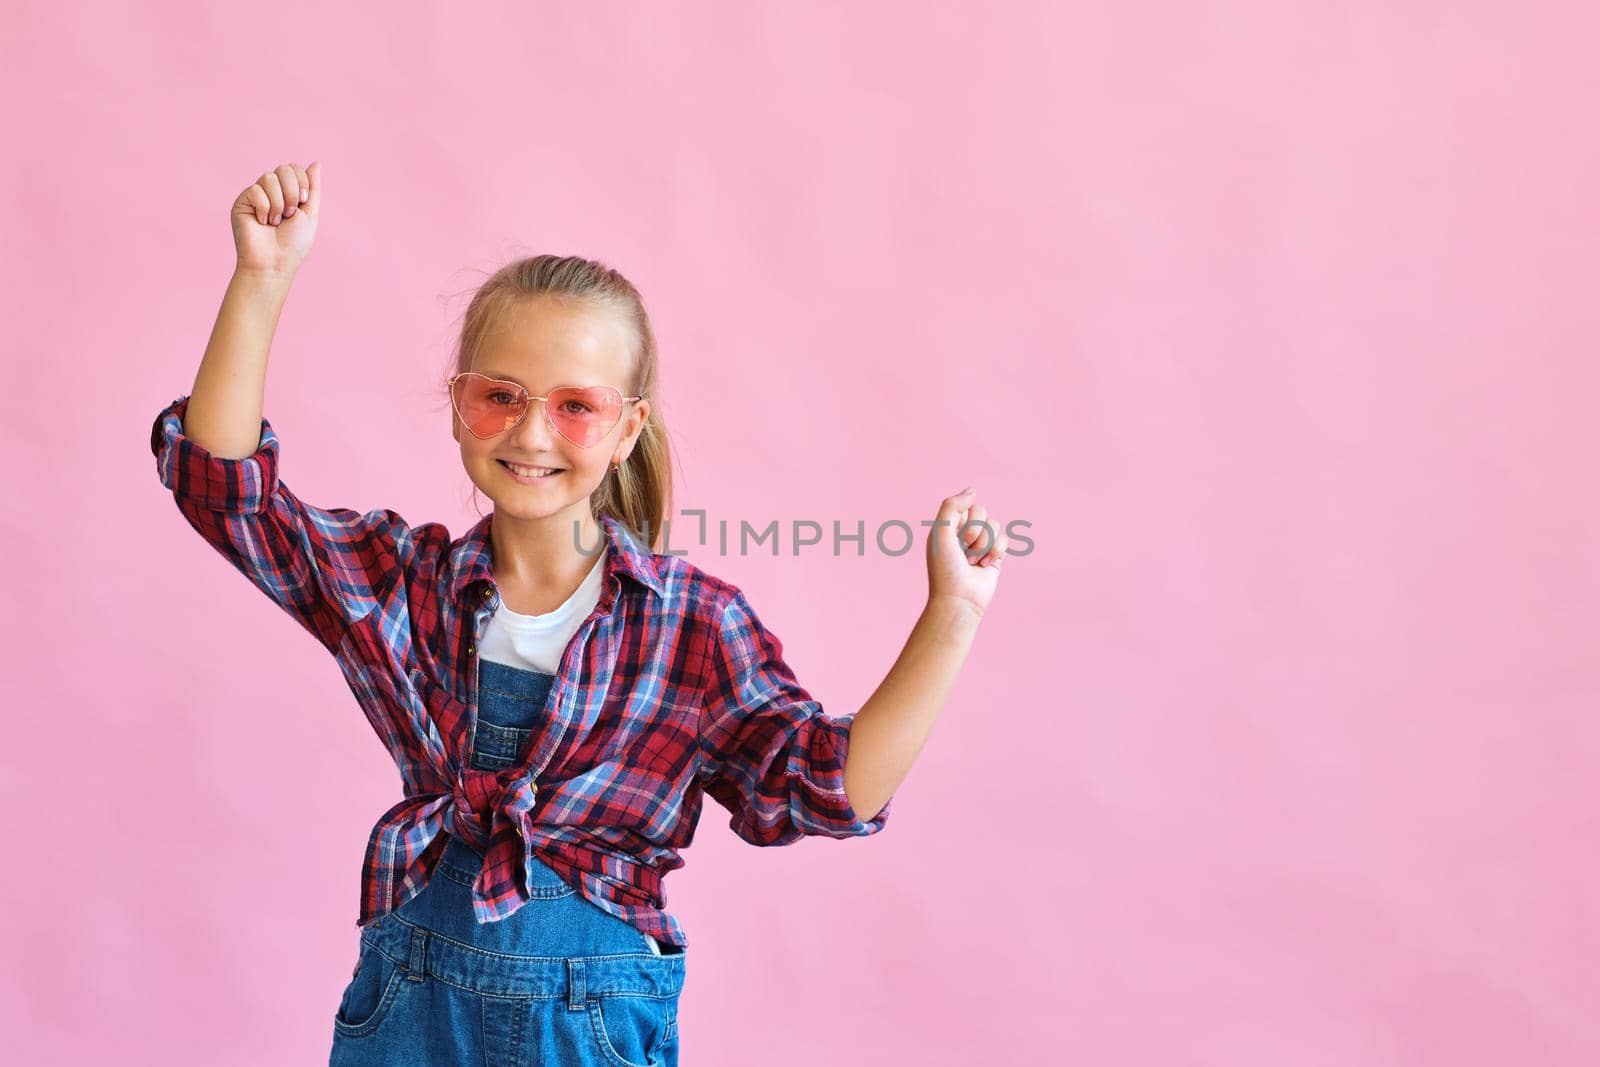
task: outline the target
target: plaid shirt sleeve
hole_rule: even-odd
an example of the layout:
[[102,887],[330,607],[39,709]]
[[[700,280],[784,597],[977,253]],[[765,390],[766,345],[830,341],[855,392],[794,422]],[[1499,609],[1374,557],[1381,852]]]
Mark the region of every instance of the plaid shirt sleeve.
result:
[[844,769],[854,715],[831,718],[799,683],[783,658],[780,639],[763,626],[741,591],[735,591],[721,611],[710,642],[699,738],[701,759],[697,774],[706,792],[733,815],[729,825],[741,839],[759,846],[786,845],[808,835],[841,838],[871,835],[882,829],[892,806],[892,796],[871,820],[862,821],[844,791]]
[[260,446],[252,455],[237,459],[216,457],[184,434],[182,421],[189,398],[186,394],[160,411],[152,428],[151,443],[160,480],[172,492],[178,509],[191,526],[241,573],[330,650],[336,652],[349,626],[376,608],[382,591],[401,579],[401,556],[410,538],[405,521],[390,509],[362,513],[343,508],[323,509],[301,502],[279,476],[279,441],[269,422],[263,418]]

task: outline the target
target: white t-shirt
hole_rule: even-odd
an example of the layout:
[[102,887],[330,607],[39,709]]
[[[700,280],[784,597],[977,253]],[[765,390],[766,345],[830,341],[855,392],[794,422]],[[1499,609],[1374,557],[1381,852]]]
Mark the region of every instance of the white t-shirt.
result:
[[513,612],[502,601],[491,617],[479,646],[479,653],[484,658],[510,667],[550,674],[557,674],[564,651],[573,636],[598,603],[605,572],[606,553],[600,553],[582,583],[564,603],[549,613],[537,615],[524,615]]
[[[512,611],[502,601],[491,617],[479,646],[479,654],[482,658],[510,667],[553,675],[557,674],[566,648],[573,636],[598,603],[605,574],[606,553],[600,553],[582,583],[564,603],[549,613],[525,616]],[[658,940],[647,934],[642,934],[655,955],[663,954]]]

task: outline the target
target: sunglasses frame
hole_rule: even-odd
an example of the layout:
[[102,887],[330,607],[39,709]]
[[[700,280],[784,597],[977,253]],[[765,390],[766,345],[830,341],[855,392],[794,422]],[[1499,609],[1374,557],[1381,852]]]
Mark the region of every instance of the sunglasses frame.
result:
[[[463,427],[478,440],[490,440],[515,428],[525,419],[535,400],[544,402],[543,408],[546,422],[554,432],[577,447],[594,447],[598,441],[588,445],[575,441],[558,427],[551,416],[547,396],[535,396],[519,383],[486,375],[479,372],[462,372],[452,376],[447,383],[453,409]],[[469,376],[481,377],[487,381],[504,385],[515,391],[522,393],[526,399],[522,411],[514,422],[496,433],[485,436],[478,434],[466,421],[459,409],[455,394],[454,386],[457,380]],[[615,387],[607,385],[584,387],[561,387],[578,389],[603,388],[617,395],[623,404],[641,400],[643,396],[624,396]],[[605,434],[609,434],[621,420],[620,410],[618,420],[605,430]]]

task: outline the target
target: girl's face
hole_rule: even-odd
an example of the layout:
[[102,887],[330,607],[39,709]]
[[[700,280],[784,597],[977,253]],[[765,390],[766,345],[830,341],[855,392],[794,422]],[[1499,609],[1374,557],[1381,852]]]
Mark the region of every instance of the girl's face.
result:
[[[466,431],[453,409],[451,415],[453,436],[459,442],[463,463],[474,484],[507,516],[532,520],[566,515],[586,525],[590,513],[588,499],[610,473],[612,463],[627,459],[650,411],[646,400],[623,404],[620,421],[601,441],[582,448],[555,431],[545,415],[545,402],[534,399],[518,425],[485,441]],[[518,305],[497,335],[490,339],[469,370],[521,384],[532,396],[546,396],[560,386],[608,385],[630,396],[628,331],[613,316],[581,302],[561,302],[541,295]],[[558,473],[526,483],[506,469],[506,461],[521,467],[561,468]]]

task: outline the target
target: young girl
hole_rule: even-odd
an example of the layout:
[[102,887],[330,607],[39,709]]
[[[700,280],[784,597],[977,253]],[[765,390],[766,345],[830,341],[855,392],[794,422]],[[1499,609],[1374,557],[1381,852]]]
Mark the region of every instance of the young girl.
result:
[[969,489],[941,501],[928,538],[929,599],[893,669],[858,714],[831,718],[800,684],[740,589],[673,554],[657,552],[671,493],[666,432],[657,410],[657,345],[636,289],[615,272],[587,259],[541,256],[507,264],[479,289],[467,310],[449,390],[453,434],[468,476],[495,507],[459,539],[435,522],[413,527],[391,510],[320,509],[297,498],[279,474],[279,440],[262,414],[267,352],[292,280],[312,245],[322,208],[322,167],[281,165],[246,188],[231,206],[237,264],[191,392],[158,414],[150,439],[161,480],[192,527],[334,655],[364,714],[398,766],[405,796],[377,821],[362,864],[359,958],[334,1016],[331,1064],[675,1064],[687,935],[665,907],[662,881],[691,842],[705,793],[729,811],[734,833],[757,846],[881,831],[894,793],[925,742],[994,591],[1006,546]]

